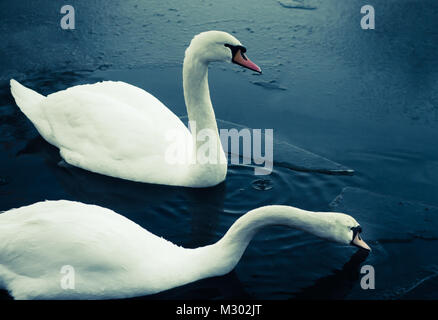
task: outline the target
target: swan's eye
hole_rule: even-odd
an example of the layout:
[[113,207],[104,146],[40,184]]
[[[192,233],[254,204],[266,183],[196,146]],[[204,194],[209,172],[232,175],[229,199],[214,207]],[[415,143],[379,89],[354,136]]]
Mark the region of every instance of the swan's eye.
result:
[[244,53],[248,50],[245,47],[238,45],[224,44],[224,46],[230,48],[231,52],[232,50],[233,57],[237,52],[239,50],[243,53]]
[[233,56],[234,58],[234,56],[237,51],[237,50],[236,46],[229,44],[224,44],[224,46],[229,48],[231,51]]
[[351,229],[353,232],[353,240],[356,236],[357,235],[359,239],[360,240],[361,240],[360,235],[360,234],[362,231],[362,230],[361,226],[355,226],[357,227],[352,227]]

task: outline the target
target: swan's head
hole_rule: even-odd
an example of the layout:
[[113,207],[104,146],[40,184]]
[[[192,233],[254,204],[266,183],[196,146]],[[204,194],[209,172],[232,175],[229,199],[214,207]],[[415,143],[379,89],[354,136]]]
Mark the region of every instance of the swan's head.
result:
[[316,235],[322,238],[332,241],[344,244],[351,245],[367,250],[371,250],[369,246],[362,240],[361,235],[362,229],[360,225],[354,218],[349,215],[341,213],[331,212],[326,213],[318,213],[328,215],[323,220],[322,224],[317,226],[318,227],[311,231]]
[[186,51],[186,58],[196,59],[207,64],[211,62],[231,62],[237,64],[254,71],[261,73],[261,69],[246,56],[246,48],[233,36],[225,32],[219,31],[208,31],[199,34],[194,37],[191,42],[190,45]]

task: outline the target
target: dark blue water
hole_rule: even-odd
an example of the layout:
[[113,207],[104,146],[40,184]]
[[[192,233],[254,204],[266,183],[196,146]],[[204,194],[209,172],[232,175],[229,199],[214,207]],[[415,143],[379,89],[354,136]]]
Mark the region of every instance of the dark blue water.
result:
[[[175,1],[70,2],[76,9],[76,30],[64,31],[59,26],[61,1],[0,2],[0,211],[48,199],[68,199],[101,205],[119,212],[156,234],[185,247],[197,247],[217,241],[238,217],[253,208],[269,204],[287,204],[310,210],[335,210],[350,213],[364,226],[364,237],[373,249],[369,257],[351,248],[325,242],[302,232],[280,227],[269,228],[258,234],[233,272],[223,277],[208,279],[150,297],[158,299],[229,298],[283,299],[296,298],[379,299],[429,299],[438,297],[438,257],[436,250],[438,235],[438,154],[436,144],[438,136],[438,29],[436,1],[394,0],[376,3],[376,31],[363,31],[359,26],[361,1],[304,1],[315,10],[289,9],[274,1],[252,1],[247,7],[232,1]],[[273,128],[277,147],[274,151],[275,171],[264,179],[269,188],[259,190],[260,183],[251,166],[230,165],[226,182],[214,188],[196,190],[134,183],[90,173],[80,169],[60,167],[58,151],[43,140],[15,104],[9,92],[9,78],[15,78],[44,95],[76,84],[107,80],[123,80],[148,90],[180,116],[185,115],[181,78],[181,64],[185,49],[193,35],[211,28],[231,32],[247,47],[249,57],[264,69],[261,77],[232,65],[212,65],[209,73],[212,98],[218,119],[253,128]],[[360,267],[365,264],[373,265],[376,273],[376,290],[363,290],[360,286]]]

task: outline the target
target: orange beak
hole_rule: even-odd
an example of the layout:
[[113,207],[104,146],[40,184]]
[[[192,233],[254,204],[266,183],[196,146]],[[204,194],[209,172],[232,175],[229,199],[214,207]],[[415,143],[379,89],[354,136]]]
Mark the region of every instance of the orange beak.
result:
[[261,71],[261,68],[257,66],[257,65],[247,58],[245,54],[239,49],[234,56],[232,60],[235,63],[249,69],[259,73],[263,73]]
[[360,234],[359,232],[358,232],[352,241],[352,244],[358,247],[366,250],[371,251],[371,248],[361,239]]

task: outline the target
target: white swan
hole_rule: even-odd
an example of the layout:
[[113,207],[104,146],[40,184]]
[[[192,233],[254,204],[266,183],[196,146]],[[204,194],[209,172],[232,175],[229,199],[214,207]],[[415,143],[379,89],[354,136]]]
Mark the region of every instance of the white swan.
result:
[[228,33],[217,31],[208,31],[195,36],[186,51],[183,67],[183,80],[184,94],[189,120],[196,125],[197,132],[207,128],[210,134],[208,144],[215,147],[215,151],[210,153],[208,160],[200,161],[197,151],[205,142],[193,135],[177,116],[155,97],[142,89],[123,82],[106,81],[93,84],[79,85],[51,94],[46,97],[25,87],[14,80],[10,81],[12,95],[20,109],[32,122],[43,138],[60,149],[60,155],[67,163],[93,172],[124,179],[141,182],[190,187],[207,187],[216,185],[225,180],[227,169],[227,161],[220,142],[215,116],[210,98],[208,82],[208,63],[216,61],[232,62],[261,73],[261,69],[245,56],[246,50],[237,39]]
[[[251,211],[241,217],[233,224],[224,237],[214,244],[194,249],[185,249],[149,232],[130,220],[108,209],[93,205],[88,205],[78,202],[61,200],[42,202],[12,210],[0,214],[0,288],[6,288],[15,299],[97,299],[122,298],[152,294],[208,277],[223,275],[231,271],[237,264],[250,241],[259,229],[267,225],[285,225],[303,230],[322,238],[344,244],[352,244],[370,250],[359,235],[361,229],[355,219],[348,215],[340,213],[311,212],[287,206],[266,206]],[[67,275],[60,272],[68,265],[70,277],[74,269],[74,282],[70,281],[70,286],[63,285],[63,277]]]

